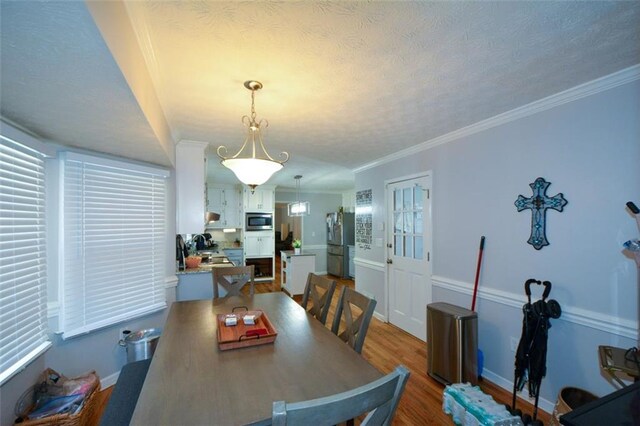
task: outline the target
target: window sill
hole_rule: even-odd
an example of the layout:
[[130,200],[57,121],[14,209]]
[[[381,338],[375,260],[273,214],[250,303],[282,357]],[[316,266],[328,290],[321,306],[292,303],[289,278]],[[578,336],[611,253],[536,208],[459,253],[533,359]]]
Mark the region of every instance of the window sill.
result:
[[0,374],[0,386],[4,385],[10,379],[22,371],[32,362],[47,351],[52,345],[51,341],[46,341],[33,350],[19,361],[13,365],[8,369]]

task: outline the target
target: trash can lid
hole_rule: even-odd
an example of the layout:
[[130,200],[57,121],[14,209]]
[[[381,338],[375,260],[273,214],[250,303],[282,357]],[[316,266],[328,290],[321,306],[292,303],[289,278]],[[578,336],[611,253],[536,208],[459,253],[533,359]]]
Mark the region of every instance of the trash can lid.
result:
[[448,314],[458,319],[471,319],[477,317],[477,313],[462,307],[444,302],[438,302],[427,305],[427,309],[437,311]]
[[124,340],[128,343],[132,343],[151,340],[155,339],[160,337],[161,331],[155,328],[151,328],[130,333]]

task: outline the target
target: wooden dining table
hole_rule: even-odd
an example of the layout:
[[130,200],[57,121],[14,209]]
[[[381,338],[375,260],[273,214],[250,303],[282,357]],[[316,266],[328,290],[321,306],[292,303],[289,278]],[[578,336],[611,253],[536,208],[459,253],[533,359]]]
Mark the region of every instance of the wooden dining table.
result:
[[[238,425],[270,422],[273,401],[296,402],[335,394],[363,385],[381,377],[381,373],[283,292],[257,294],[252,297],[237,296],[221,299],[174,302],[154,355],[131,421],[131,425]],[[275,342],[223,351],[218,348],[217,333],[217,314],[228,314],[237,306],[245,306],[250,310],[263,310],[278,333]]]

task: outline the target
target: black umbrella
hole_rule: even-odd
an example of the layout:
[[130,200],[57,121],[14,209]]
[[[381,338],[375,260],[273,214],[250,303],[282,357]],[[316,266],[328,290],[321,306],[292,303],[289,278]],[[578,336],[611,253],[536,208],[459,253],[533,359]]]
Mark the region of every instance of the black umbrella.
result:
[[[543,282],[533,279],[528,279],[524,285],[528,301],[523,307],[523,324],[521,338],[516,352],[515,363],[515,373],[512,406],[515,411],[516,399],[516,392],[523,389],[525,382],[528,382],[529,394],[535,397],[533,419],[535,422],[537,415],[537,407],[541,382],[546,373],[546,362],[548,331],[551,326],[549,318],[559,318],[561,314],[560,305],[554,300],[545,301],[550,293],[552,285],[548,280]],[[533,283],[544,286],[545,288],[541,299],[532,304],[530,285]]]

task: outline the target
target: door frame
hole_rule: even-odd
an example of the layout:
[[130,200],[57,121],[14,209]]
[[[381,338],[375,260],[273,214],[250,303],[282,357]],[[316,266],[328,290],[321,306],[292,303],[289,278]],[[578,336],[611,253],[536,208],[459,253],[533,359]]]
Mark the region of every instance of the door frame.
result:
[[[385,302],[384,311],[386,316],[386,320],[390,323],[390,287],[389,283],[390,267],[386,262],[389,255],[389,227],[394,225],[390,222],[389,213],[390,204],[392,200],[388,193],[388,185],[418,178],[427,178],[431,190],[429,195],[426,212],[424,220],[428,224],[432,234],[425,245],[425,249],[429,254],[429,258],[428,262],[429,268],[428,274],[432,282],[433,274],[433,237],[434,233],[433,222],[433,170],[427,170],[425,171],[384,180],[384,191],[385,221],[387,225],[384,228],[384,254],[383,263],[385,271]],[[428,289],[431,298],[432,300],[432,289]]]
[[[276,228],[275,219],[275,210],[281,208],[285,211],[283,213],[285,217],[290,217],[286,215],[287,205],[292,202],[286,201],[274,201],[274,208],[275,206],[274,215],[274,240],[275,238],[275,231],[279,231],[281,230]],[[294,232],[294,238],[295,240],[295,231],[294,231],[296,218],[299,218],[300,232],[300,239],[304,246],[304,216],[297,216],[293,219],[294,223],[290,231]],[[277,252],[276,255],[280,255]]]

